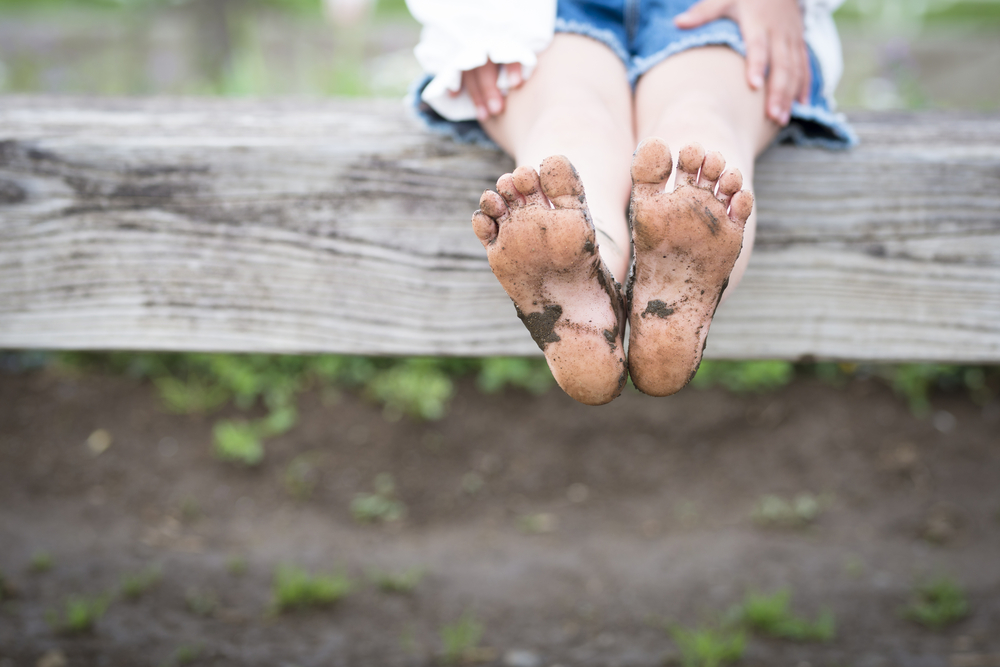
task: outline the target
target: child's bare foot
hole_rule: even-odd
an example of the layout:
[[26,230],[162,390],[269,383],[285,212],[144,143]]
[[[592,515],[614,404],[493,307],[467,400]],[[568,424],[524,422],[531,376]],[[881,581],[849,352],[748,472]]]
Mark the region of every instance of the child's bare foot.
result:
[[753,198],[749,192],[740,190],[743,180],[738,170],[723,171],[726,161],[717,151],[706,154],[699,144],[690,144],[680,151],[676,187],[672,192],[661,192],[672,169],[671,153],[664,142],[653,137],[642,142],[635,152],[631,169],[633,184],[630,211],[635,257],[626,292],[630,310],[629,369],[634,385],[646,394],[667,396],[683,388],[697,371],[713,316],[741,248],[744,226],[752,208]]
[[485,191],[473,219],[474,231],[486,249],[492,270],[516,306],[517,313],[542,351],[557,382],[572,398],[589,405],[605,404],[619,395],[628,376],[622,339],[625,319],[622,291],[601,259],[581,183],[575,170],[565,157],[555,155],[542,162],[540,174],[525,166],[499,178],[497,192]]

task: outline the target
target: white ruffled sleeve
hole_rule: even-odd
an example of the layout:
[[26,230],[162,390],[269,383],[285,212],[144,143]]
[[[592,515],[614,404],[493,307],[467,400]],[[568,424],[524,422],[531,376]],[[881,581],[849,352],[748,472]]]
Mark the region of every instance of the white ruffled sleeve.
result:
[[823,77],[824,87],[823,94],[833,104],[833,95],[843,72],[843,60],[840,39],[832,15],[844,0],[800,0],[803,10],[804,37],[819,62]]
[[[483,65],[489,60],[498,64],[521,63],[524,80],[530,76],[537,61],[537,54],[547,47],[553,37],[557,0],[406,0],[411,13],[423,26],[420,42],[414,50],[418,62],[433,78],[421,93],[421,99],[446,119],[454,121],[476,119],[476,111],[471,99],[465,91],[453,98],[450,93],[461,89],[461,73]],[[505,95],[509,88],[505,68],[501,67],[497,85]]]

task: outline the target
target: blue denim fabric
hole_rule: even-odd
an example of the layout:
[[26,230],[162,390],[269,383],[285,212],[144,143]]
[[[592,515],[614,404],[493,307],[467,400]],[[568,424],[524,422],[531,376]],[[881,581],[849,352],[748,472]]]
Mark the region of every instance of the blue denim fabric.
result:
[[[625,63],[630,83],[634,86],[640,77],[661,61],[684,50],[709,45],[725,45],[745,56],[745,46],[737,24],[729,19],[720,19],[689,30],[678,29],[673,22],[674,17],[695,4],[696,0],[558,0],[555,31],[585,35],[604,44]],[[790,124],[780,131],[777,142],[837,149],[849,148],[857,143],[856,136],[842,115],[831,111],[832,103],[824,96],[822,74],[814,54],[809,50],[812,80],[809,104],[793,103]],[[420,100],[420,93],[433,77],[427,76],[415,83],[410,98],[418,116],[431,129],[448,135],[462,142],[495,146],[475,120],[456,122],[447,121]]]

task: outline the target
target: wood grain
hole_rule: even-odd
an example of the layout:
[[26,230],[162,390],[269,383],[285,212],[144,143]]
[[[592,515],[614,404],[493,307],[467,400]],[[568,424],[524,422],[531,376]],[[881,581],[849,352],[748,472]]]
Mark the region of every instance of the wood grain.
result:
[[[425,133],[397,101],[265,101],[1,97],[0,102],[0,347],[475,355],[538,353],[491,273],[468,221],[480,194],[512,165],[497,152],[453,143]],[[709,358],[1000,361],[1000,117],[929,113],[852,116],[863,144],[848,153],[778,147],[760,159],[756,186],[760,220],[756,252],[742,286],[719,311],[706,351]]]

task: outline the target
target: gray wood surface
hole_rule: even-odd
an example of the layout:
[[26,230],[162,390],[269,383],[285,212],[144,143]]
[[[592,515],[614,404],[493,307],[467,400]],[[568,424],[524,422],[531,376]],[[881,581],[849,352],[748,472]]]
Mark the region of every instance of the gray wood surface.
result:
[[[468,221],[480,195],[511,163],[493,151],[453,143],[425,133],[396,101],[82,99],[0,96],[0,347],[480,355],[538,353],[491,273]],[[760,161],[757,183],[760,229],[753,261],[740,290],[720,309],[706,349],[709,358],[1000,361],[1000,117],[934,113],[857,115],[852,119],[864,144],[848,154],[795,148],[773,148]]]

